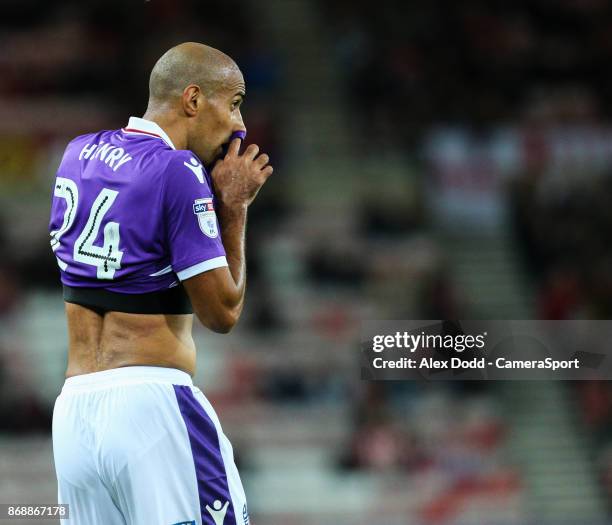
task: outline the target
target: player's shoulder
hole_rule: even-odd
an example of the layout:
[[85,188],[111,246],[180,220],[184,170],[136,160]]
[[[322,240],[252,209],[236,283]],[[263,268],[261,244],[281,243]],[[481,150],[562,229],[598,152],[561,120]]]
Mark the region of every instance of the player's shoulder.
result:
[[167,183],[174,185],[191,185],[195,184],[208,185],[208,175],[206,169],[200,159],[191,150],[177,150],[169,149],[162,152],[165,159],[164,177],[167,179]]
[[73,138],[68,142],[67,149],[68,149],[77,145],[92,143],[98,141],[102,136],[107,135],[116,131],[117,130],[100,130],[79,135]]
[[202,163],[198,157],[192,151],[188,150],[181,150],[169,148],[165,148],[161,154],[167,159],[169,167],[175,167],[185,162],[194,165],[202,165]]
[[94,144],[98,144],[111,134],[117,130],[98,130],[100,131],[91,132],[79,135],[69,140],[64,151],[64,157],[69,158],[74,156],[78,157],[83,149]]

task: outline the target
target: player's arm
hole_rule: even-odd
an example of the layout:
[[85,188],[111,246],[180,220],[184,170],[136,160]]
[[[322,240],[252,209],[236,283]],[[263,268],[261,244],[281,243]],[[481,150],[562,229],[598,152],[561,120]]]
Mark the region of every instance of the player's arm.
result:
[[223,242],[225,247],[228,266],[202,273],[184,281],[183,284],[189,296],[196,315],[203,325],[218,333],[227,333],[238,322],[243,306],[246,283],[246,269],[244,243],[247,211],[246,207],[233,210],[223,206],[219,211],[219,220],[221,228]]
[[199,274],[183,282],[197,316],[203,325],[216,332],[225,333],[229,332],[239,319],[243,307],[246,283],[245,240],[247,209],[261,187],[272,173],[272,167],[268,165],[269,157],[265,154],[257,156],[259,149],[256,145],[250,145],[243,154],[239,156],[240,140],[236,138],[230,146],[228,153],[224,159],[216,164],[211,174],[219,204],[218,215],[223,243],[225,248],[228,267],[219,268]]

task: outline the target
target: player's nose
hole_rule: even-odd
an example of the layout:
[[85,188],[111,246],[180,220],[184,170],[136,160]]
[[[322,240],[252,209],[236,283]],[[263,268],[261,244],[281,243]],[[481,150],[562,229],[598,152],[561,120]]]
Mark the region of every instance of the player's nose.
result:
[[246,134],[246,127],[243,120],[241,113],[239,112],[234,126],[232,130],[233,133],[240,132],[243,134]]

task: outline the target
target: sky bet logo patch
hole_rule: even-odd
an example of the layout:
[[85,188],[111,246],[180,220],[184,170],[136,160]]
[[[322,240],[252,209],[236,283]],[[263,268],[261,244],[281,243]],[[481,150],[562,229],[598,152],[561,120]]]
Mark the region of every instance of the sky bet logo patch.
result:
[[209,200],[204,200],[204,202],[200,202],[196,201],[193,205],[193,209],[195,214],[211,211],[214,211],[214,208],[212,200],[208,201]]
[[207,237],[212,238],[218,237],[219,231],[212,197],[208,197],[206,198],[196,199],[193,204],[193,211],[197,218],[200,229]]

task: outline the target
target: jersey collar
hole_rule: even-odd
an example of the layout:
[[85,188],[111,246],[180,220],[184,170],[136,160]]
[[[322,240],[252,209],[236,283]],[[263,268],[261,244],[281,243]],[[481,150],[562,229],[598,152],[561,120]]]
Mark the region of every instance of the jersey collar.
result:
[[168,136],[158,124],[149,120],[137,117],[131,116],[127,126],[123,130],[124,133],[133,134],[138,134],[155,137],[161,139],[169,145],[172,149],[176,149],[174,145]]

